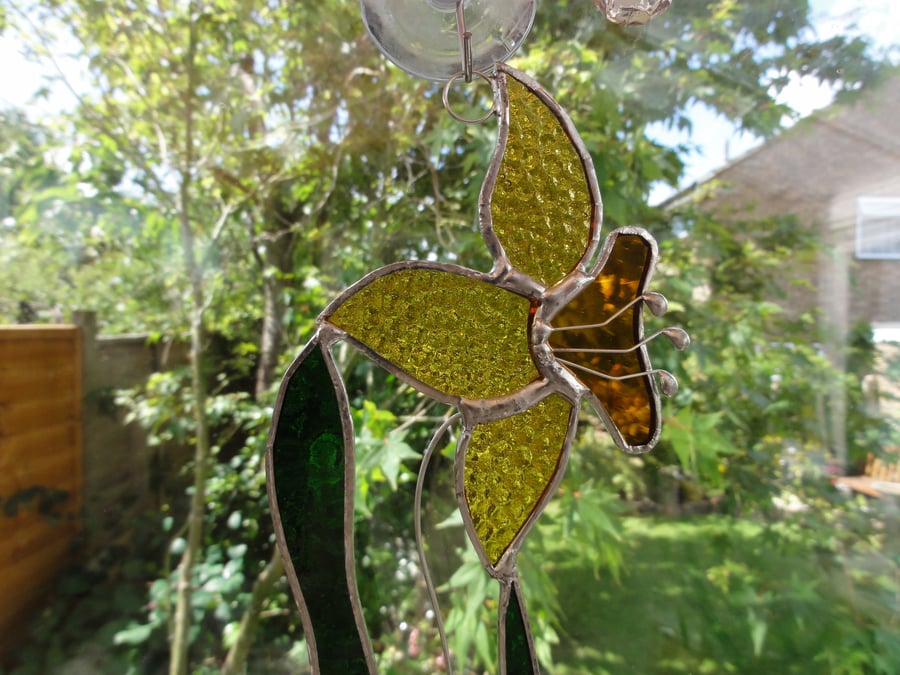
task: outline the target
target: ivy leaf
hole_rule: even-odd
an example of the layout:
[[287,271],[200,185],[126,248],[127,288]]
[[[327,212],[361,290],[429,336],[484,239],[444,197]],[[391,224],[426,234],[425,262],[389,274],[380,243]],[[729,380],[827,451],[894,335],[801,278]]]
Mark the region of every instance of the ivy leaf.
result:
[[116,633],[113,639],[114,644],[140,645],[148,640],[153,630],[153,626],[145,624],[132,624],[127,628]]
[[391,432],[385,439],[380,448],[373,455],[373,459],[393,490],[397,490],[398,479],[403,459],[420,459],[420,454],[413,450],[404,440],[405,432]]

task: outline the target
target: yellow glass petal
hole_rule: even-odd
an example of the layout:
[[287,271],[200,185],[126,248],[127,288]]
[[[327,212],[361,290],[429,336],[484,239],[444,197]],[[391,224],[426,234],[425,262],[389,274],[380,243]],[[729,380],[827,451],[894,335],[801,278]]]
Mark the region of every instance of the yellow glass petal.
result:
[[473,431],[464,459],[464,487],[466,504],[478,539],[488,559],[495,565],[534,511],[560,467],[573,407],[566,399],[553,394],[523,413],[492,422],[478,425]]
[[[638,234],[619,234],[616,239],[609,257],[595,282],[570,302],[552,321],[553,328],[602,324],[642,293],[652,259],[651,245]],[[646,445],[655,436],[659,422],[658,401],[649,374],[619,381],[591,375],[580,369],[573,369],[573,373],[588,386],[606,410],[628,446],[636,447]],[[585,329],[554,332],[550,341],[551,348],[623,350],[633,348],[640,339],[641,321],[641,302],[603,326]],[[559,353],[557,357],[570,361],[590,370],[615,377],[645,373],[650,369],[644,349],[637,349],[626,353],[599,354],[586,351]]]
[[588,247],[593,232],[592,217],[594,201],[588,183],[586,169],[572,140],[555,113],[531,90],[508,74],[505,78],[509,97],[509,129],[507,141],[491,199],[492,230],[504,249],[511,264],[549,287],[564,277],[580,260]]
[[345,300],[327,319],[382,357],[424,384],[447,395],[471,398],[492,398],[512,393],[538,377],[528,346],[527,325],[531,305],[528,299],[479,280],[436,269],[401,269],[376,278]]

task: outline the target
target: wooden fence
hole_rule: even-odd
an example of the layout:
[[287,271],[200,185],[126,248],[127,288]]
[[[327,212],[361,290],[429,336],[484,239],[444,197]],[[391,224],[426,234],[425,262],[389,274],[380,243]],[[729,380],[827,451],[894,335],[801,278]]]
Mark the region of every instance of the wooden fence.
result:
[[169,444],[148,446],[146,431],[124,421],[124,411],[115,406],[115,391],[140,386],[153,373],[179,367],[187,363],[188,349],[184,342],[151,343],[145,335],[99,336],[93,312],[74,312],[72,325],[0,326],[0,662],[28,629],[35,612],[60,600],[46,593],[67,563],[87,560],[114,544],[120,552],[125,547],[143,545],[134,521],[148,510],[156,510],[184,494],[185,482],[172,467],[180,467],[192,454],[191,448]]
[[82,487],[82,450],[81,427],[82,379],[81,333],[75,325],[8,327],[0,328],[0,637],[0,648],[23,630],[28,614],[46,592],[47,587],[71,559],[73,546],[81,527]]

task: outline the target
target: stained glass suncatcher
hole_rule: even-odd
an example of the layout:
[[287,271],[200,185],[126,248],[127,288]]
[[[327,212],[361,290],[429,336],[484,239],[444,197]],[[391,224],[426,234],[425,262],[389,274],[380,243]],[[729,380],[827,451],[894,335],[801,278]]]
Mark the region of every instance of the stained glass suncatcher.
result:
[[538,667],[516,568],[517,551],[561,480],[576,433],[578,411],[585,400],[600,416],[618,446],[628,453],[646,452],[656,444],[660,431],[659,391],[671,395],[677,385],[670,374],[652,369],[645,343],[662,333],[682,349],[689,342],[682,330],[670,328],[645,338],[642,307],[660,316],[666,309],[665,298],[647,290],[657,258],[657,244],[647,232],[634,226],[613,230],[601,244],[602,204],[591,159],[565,111],[534,81],[508,66],[498,63],[493,80],[499,129],[497,147],[481,191],[479,220],[495,264],[489,274],[441,262],[400,262],[371,272],[335,299],[318,318],[318,331],[285,376],[275,413],[267,460],[269,494],[278,542],[306,632],[313,670],[320,673],[375,673],[375,666],[356,590],[352,544],[354,449],[348,402],[330,350],[337,341],[348,343],[421,392],[458,409],[462,430],[455,457],[457,495],[466,530],[487,572],[501,583],[498,658],[503,673],[537,672]]

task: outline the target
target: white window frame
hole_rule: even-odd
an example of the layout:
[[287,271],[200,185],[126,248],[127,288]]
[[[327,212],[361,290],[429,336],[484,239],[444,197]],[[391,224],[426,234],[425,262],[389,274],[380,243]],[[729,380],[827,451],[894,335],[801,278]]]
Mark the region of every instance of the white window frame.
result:
[[[900,197],[858,197],[857,203],[856,238],[855,252],[858,259],[881,260],[900,260]],[[870,228],[877,227],[882,230],[875,235],[885,241],[880,249],[878,239],[873,243],[866,240],[866,227]]]

